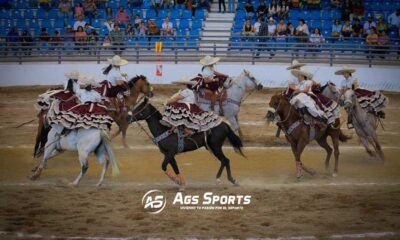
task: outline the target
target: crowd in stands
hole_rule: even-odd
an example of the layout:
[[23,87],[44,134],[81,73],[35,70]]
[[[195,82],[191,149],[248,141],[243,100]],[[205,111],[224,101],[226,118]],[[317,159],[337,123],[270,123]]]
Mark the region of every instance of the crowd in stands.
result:
[[[359,41],[371,46],[377,46],[382,49],[387,49],[390,43],[390,38],[397,40],[399,35],[400,23],[400,8],[393,12],[385,19],[382,15],[378,15],[367,14],[361,0],[331,0],[326,12],[331,14],[330,10],[340,11],[340,16],[329,25],[330,20],[324,20],[325,24],[324,33],[321,28],[322,17],[321,6],[321,1],[307,0],[292,1],[282,0],[270,0],[269,4],[265,4],[265,0],[260,0],[256,9],[251,0],[247,0],[238,11],[243,11],[245,14],[238,13],[236,17],[236,23],[240,23],[242,17],[246,18],[241,30],[242,40],[245,40],[262,42],[274,40],[277,42],[286,41],[291,38],[296,40],[297,42],[308,43],[308,46],[320,47],[324,42],[339,43],[346,43],[346,40]],[[316,19],[308,18],[308,20],[313,22],[314,27],[309,27],[306,20],[302,18],[298,19],[292,17],[293,11],[296,11],[296,16],[301,14],[305,11],[309,14],[315,14]],[[293,22],[298,23],[293,27]]]

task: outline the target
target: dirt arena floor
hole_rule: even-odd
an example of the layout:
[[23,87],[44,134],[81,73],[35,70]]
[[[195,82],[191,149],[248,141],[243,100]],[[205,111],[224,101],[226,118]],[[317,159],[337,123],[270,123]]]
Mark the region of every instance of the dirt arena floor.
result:
[[[0,88],[0,239],[30,239],[34,238],[61,239],[120,239],[156,237],[161,238],[256,238],[264,237],[274,239],[346,239],[355,238],[376,239],[400,239],[400,95],[387,93],[390,99],[384,131],[380,128],[379,135],[386,157],[383,163],[367,155],[353,131],[344,129],[345,134],[354,136],[349,142],[341,145],[339,176],[333,177],[324,171],[325,153],[314,143],[307,147],[303,157],[303,162],[318,172],[315,176],[305,175],[303,181],[298,182],[295,177],[295,165],[291,151],[283,137],[275,139],[276,126],[268,125],[263,120],[272,91],[264,90],[250,96],[242,106],[240,117],[245,143],[246,159],[238,155],[227,145],[225,149],[226,154],[231,160],[232,171],[240,186],[233,186],[227,182],[225,171],[222,183],[216,184],[215,177],[219,164],[204,150],[178,155],[177,160],[182,172],[186,178],[188,185],[185,195],[202,195],[206,192],[222,195],[251,195],[251,203],[240,210],[183,210],[171,203],[178,189],[165,176],[161,170],[162,155],[143,132],[134,124],[128,131],[129,148],[123,148],[119,137],[112,142],[121,168],[121,175],[112,179],[110,170],[102,187],[94,187],[100,174],[100,167],[91,155],[89,171],[77,188],[67,186],[81,170],[76,153],[66,152],[50,160],[40,179],[34,182],[29,179],[31,169],[39,160],[31,158],[37,124],[36,120],[16,129],[19,124],[35,118],[34,102],[38,94],[45,91],[47,87],[20,87],[15,88]],[[161,190],[168,202],[161,214],[153,215],[144,210],[141,202],[144,194],[151,189]],[[162,102],[175,91],[174,87],[156,85],[153,102],[160,110]]]

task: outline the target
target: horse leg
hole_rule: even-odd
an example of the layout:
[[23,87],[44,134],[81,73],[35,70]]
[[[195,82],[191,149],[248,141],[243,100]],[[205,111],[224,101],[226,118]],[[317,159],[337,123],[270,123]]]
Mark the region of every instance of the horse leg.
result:
[[385,159],[384,154],[382,150],[382,148],[378,140],[378,138],[376,132],[374,132],[371,137],[372,137],[372,138],[371,142],[374,147],[377,154],[378,159],[382,161],[386,160]]
[[84,152],[79,152],[79,159],[81,166],[81,171],[80,173],[74,181],[74,182],[71,183],[72,186],[77,186],[79,183],[84,174],[87,172],[88,166],[88,160],[87,162],[88,153]]
[[34,172],[32,176],[31,175],[31,180],[35,180],[40,177],[40,175],[42,171],[46,166],[48,160],[59,154],[59,152],[56,148],[56,144],[50,142],[50,144],[46,144],[45,149],[45,150],[42,161],[39,163],[40,164],[33,169],[32,169]]
[[106,151],[103,145],[96,151],[96,157],[98,161],[102,167],[102,172],[99,180],[97,184],[95,185],[98,187],[100,187],[102,184],[109,165],[109,162],[107,158],[106,157]]
[[334,151],[335,162],[334,173],[331,175],[334,177],[336,177],[338,173],[339,156],[340,155],[339,146],[339,137],[337,136],[333,137],[331,137],[333,145]]
[[219,144],[216,146],[212,144],[212,142],[211,141],[210,146],[211,150],[214,155],[221,163],[221,164],[216,176],[217,180],[218,181],[221,176],[222,173],[224,168],[226,167],[227,173],[227,178],[232,184],[237,185],[238,185],[237,181],[233,178],[230,167],[230,161],[224,154],[222,150],[222,146],[223,145]]
[[174,157],[171,157],[169,163],[170,163],[177,178],[179,182],[179,191],[185,191],[186,183],[182,175],[182,173],[180,173],[177,163]]
[[366,152],[372,157],[376,156],[375,155],[374,151],[372,151],[369,147],[369,143],[367,139],[367,137],[363,136],[358,137],[360,138],[361,145],[362,144],[365,148]]
[[167,169],[167,166],[169,162],[169,158],[165,156],[164,160],[162,164],[162,169],[169,179],[172,180],[175,184],[179,185],[179,181],[177,177]]
[[[307,145],[307,141],[303,139],[300,139],[300,142],[299,140],[296,147],[296,151],[295,158],[296,156],[297,169],[301,169],[300,170],[300,171],[298,170],[297,174],[297,178],[300,180],[301,179],[303,175],[301,170],[303,170],[312,175],[314,174],[313,171],[304,166],[301,161],[301,155],[304,150],[305,146]],[[300,173],[300,176],[299,174]]]
[[327,142],[327,136],[324,136],[316,140],[319,145],[323,148],[324,148],[327,153],[325,161],[325,168],[327,175],[329,172],[329,164],[332,153],[332,149]]
[[291,148],[295,158],[296,164],[296,175],[297,179],[301,179],[303,175],[302,172],[301,164],[300,160],[301,159],[297,157],[298,153],[297,155],[297,145],[295,143],[291,142]]

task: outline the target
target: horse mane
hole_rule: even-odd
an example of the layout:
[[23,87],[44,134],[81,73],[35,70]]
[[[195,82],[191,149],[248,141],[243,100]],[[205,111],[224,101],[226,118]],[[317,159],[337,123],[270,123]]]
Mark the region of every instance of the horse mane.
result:
[[131,78],[129,82],[128,81],[128,86],[131,88],[135,85],[138,80],[142,79],[146,81],[147,81],[147,80],[146,76],[142,75],[136,75],[135,77]]

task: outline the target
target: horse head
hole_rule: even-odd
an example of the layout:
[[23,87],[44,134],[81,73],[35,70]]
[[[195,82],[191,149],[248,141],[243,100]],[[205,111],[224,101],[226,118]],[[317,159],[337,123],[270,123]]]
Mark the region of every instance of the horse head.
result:
[[[269,104],[270,109],[269,109],[265,118],[269,121],[273,121],[278,117],[282,119],[285,118],[287,119],[289,117],[290,113],[292,110],[291,105],[287,97],[281,93],[277,93],[272,96],[270,101]],[[294,115],[296,114],[291,114]]]
[[347,89],[344,94],[344,107],[346,111],[348,111],[355,107],[356,103],[356,97],[353,89]]
[[321,86],[322,94],[325,96],[337,102],[339,101],[340,95],[338,90],[337,89],[335,84],[329,81],[322,87]]
[[146,97],[135,105],[131,111],[131,114],[128,115],[127,120],[130,123],[139,121],[144,120],[146,120],[151,117],[151,115],[157,110],[149,103],[149,99]]
[[250,82],[249,84],[246,80],[246,86],[254,87],[252,88],[256,90],[260,90],[264,87],[263,86],[260,81],[256,79],[254,75],[249,71],[245,69],[244,68],[243,73],[247,78],[247,79],[251,81]]
[[154,95],[152,86],[151,86],[146,77],[147,76],[141,75],[137,75],[131,79],[128,83],[128,84],[131,90],[133,88],[139,92],[144,94],[148,97],[152,97]]
[[264,87],[263,86],[259,80],[257,80],[251,72],[247,70],[243,70],[243,71],[234,81],[232,78],[228,78],[224,83],[224,87],[226,88],[230,88],[231,86],[236,85],[240,88],[243,89],[246,87],[250,87],[255,90],[260,90]]

